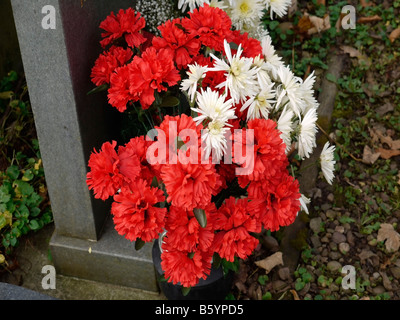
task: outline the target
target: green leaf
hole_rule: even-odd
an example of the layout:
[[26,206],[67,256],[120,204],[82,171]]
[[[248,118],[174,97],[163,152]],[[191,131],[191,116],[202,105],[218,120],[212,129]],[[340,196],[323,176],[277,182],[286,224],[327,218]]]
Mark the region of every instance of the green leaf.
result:
[[108,90],[109,86],[108,84],[104,84],[102,85],[101,85],[91,90],[86,94],[89,95],[96,93],[102,92]]
[[135,250],[140,250],[145,244],[145,243],[142,239],[138,238],[137,239],[135,242]]
[[26,170],[22,178],[22,181],[29,181],[33,179],[34,177],[34,175],[31,169],[27,169],[29,170]]
[[28,218],[30,213],[28,208],[23,204],[18,208],[17,212],[18,211],[20,215],[16,217]]
[[5,91],[7,92],[0,92],[0,99],[5,100],[7,100],[14,96],[14,92],[10,91]]
[[6,227],[7,221],[4,215],[0,215],[0,231],[5,225]]
[[13,165],[9,167],[8,167],[6,171],[7,175],[13,180],[14,180],[18,179],[20,172],[19,168],[17,166]]
[[270,300],[272,299],[272,295],[271,292],[267,291],[262,297],[262,300]]
[[29,208],[34,208],[39,206],[39,205],[43,200],[43,198],[35,192],[33,192],[28,198],[27,196],[26,202],[25,202],[27,206],[31,207]]
[[187,296],[189,293],[191,289],[191,287],[182,287],[182,292],[183,296]]
[[197,208],[196,207],[193,211],[197,220],[202,228],[205,228],[207,224],[207,219],[206,215],[205,210]]
[[179,105],[180,104],[180,100],[177,98],[173,96],[167,96],[163,98],[161,103],[160,106],[161,107],[175,107]]
[[33,217],[37,217],[40,213],[41,212],[40,208],[36,207],[30,210],[30,216]]
[[329,73],[327,73],[326,78],[327,80],[333,82],[333,83],[337,83],[337,79],[336,78],[333,74]]
[[10,237],[10,242],[11,246],[15,247],[16,246],[18,241],[16,237],[15,236],[11,236],[13,237]]
[[258,277],[258,281],[261,285],[265,285],[266,281],[268,281],[269,277],[268,279],[268,275],[261,275]]
[[296,281],[295,285],[295,289],[296,291],[300,291],[305,287],[305,283],[302,281]]
[[40,228],[40,226],[37,220],[31,220],[29,224],[29,226],[31,229],[32,230],[36,230]]
[[16,184],[19,190],[22,195],[27,196],[31,195],[34,191],[33,187],[28,183],[24,181],[18,180],[17,179]]
[[7,191],[5,186],[1,186],[0,189],[0,203],[4,203],[4,204],[8,202],[11,198],[11,196]]

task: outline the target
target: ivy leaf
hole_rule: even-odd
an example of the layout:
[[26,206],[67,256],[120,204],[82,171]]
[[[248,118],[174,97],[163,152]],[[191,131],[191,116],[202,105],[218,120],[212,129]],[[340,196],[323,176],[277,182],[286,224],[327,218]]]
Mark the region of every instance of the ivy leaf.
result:
[[27,196],[31,195],[34,191],[33,187],[28,183],[24,181],[19,180],[15,182],[16,184],[18,189],[23,196]]
[[11,198],[11,196],[7,191],[5,186],[1,186],[0,189],[0,203],[7,203]]
[[40,228],[40,226],[37,220],[31,220],[29,224],[29,226],[31,229],[32,230],[36,230]]
[[22,178],[22,181],[31,181],[34,177],[34,175],[31,169],[27,169],[29,170],[26,170]]
[[20,172],[19,168],[17,166],[13,165],[9,167],[8,167],[6,171],[7,175],[13,180],[14,180],[18,179]]

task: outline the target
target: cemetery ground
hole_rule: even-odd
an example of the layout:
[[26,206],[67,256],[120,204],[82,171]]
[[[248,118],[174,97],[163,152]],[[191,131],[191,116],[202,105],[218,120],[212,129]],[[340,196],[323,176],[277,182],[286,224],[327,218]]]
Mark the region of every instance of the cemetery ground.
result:
[[[319,176],[308,177],[312,182],[304,193],[312,200],[308,206],[309,214],[302,212],[298,218],[302,226],[290,243],[298,253],[297,260],[282,264],[272,265],[269,272],[255,263],[283,250],[282,244],[285,238],[284,228],[276,233],[264,232],[260,238],[260,245],[251,257],[239,263],[230,294],[226,299],[281,300],[396,300],[400,299],[400,78],[400,32],[396,32],[400,26],[400,0],[386,1],[355,1],[357,20],[355,29],[343,29],[336,21],[340,21],[341,9],[349,1],[299,1],[289,19],[270,21],[267,26],[279,52],[288,61],[299,61],[291,66],[297,75],[306,76],[314,69],[317,76],[316,92],[327,82],[335,88],[331,113],[326,117],[320,117],[318,145],[322,146],[329,139],[335,146],[336,174],[332,186]],[[36,265],[51,262],[51,255],[47,248],[52,228],[51,223],[20,237],[18,246],[6,257],[8,266],[0,265],[0,280],[28,287],[40,291],[42,275]],[[117,292],[109,295],[91,295],[96,299],[158,299],[163,297],[140,292],[133,293],[126,288],[105,285],[96,287],[96,283],[64,278],[60,278],[65,288],[83,283],[88,285],[81,290]],[[292,160],[293,169],[304,175],[311,174],[297,158]],[[81,292],[57,293],[61,299],[87,298]],[[319,18],[318,32],[310,31],[315,26],[305,14]],[[6,170],[8,165],[0,161],[0,171]],[[341,61],[340,69],[328,61]],[[344,266],[353,273],[341,273]],[[326,25],[327,16],[330,20],[330,26]],[[31,276],[34,269],[37,276]]]

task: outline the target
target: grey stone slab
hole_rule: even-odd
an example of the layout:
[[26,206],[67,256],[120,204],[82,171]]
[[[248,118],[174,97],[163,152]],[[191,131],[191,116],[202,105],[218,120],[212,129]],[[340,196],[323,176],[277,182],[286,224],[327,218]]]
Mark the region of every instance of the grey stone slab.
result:
[[26,288],[7,283],[0,282],[0,300],[56,300],[55,298]]
[[108,219],[103,236],[97,241],[91,241],[67,237],[54,233],[50,242],[50,247],[57,272],[63,275],[108,283],[142,289],[148,291],[159,292],[157,284],[154,267],[151,255],[152,244],[148,243],[137,252],[134,247],[134,243],[126,239],[122,236],[118,234],[113,225],[112,219]]
[[[109,203],[95,200],[86,185],[87,164],[91,151],[100,147],[102,143],[117,137],[116,122],[118,118],[117,114],[107,103],[107,99],[105,94],[87,96],[87,92],[93,88],[90,78],[91,69],[101,49],[99,43],[101,31],[98,24],[111,12],[134,5],[135,1],[122,0],[114,1],[86,1],[81,8],[81,1],[61,0],[12,0],[13,13],[21,51],[45,172],[48,189],[53,211],[57,232],[62,235],[94,240],[99,238],[106,217],[109,211]],[[42,20],[47,15],[42,13],[42,8],[47,5],[51,5],[55,8],[56,18],[56,29],[42,29]]]

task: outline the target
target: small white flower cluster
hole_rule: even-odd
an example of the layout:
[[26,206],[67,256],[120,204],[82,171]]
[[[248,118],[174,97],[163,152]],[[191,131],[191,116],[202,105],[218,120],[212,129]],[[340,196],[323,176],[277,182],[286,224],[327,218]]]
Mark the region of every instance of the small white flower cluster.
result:
[[176,17],[178,13],[175,9],[175,5],[169,0],[136,0],[136,11],[140,12],[146,22],[146,29],[150,32],[159,35],[160,31],[156,28],[162,24],[166,21]]
[[262,26],[261,20],[265,12],[269,10],[271,19],[273,19],[275,15],[279,17],[286,15],[291,4],[292,0],[179,0],[178,4],[178,8],[184,11],[188,8],[191,11],[205,3],[211,6],[220,8],[227,12],[232,21],[233,26],[238,30],[248,33],[251,38],[261,39],[268,34],[267,30]]

